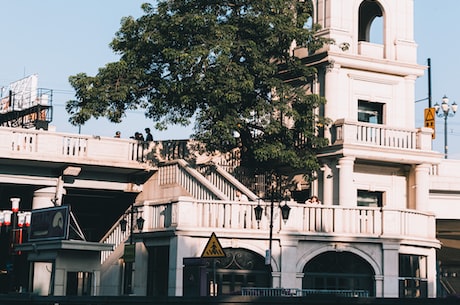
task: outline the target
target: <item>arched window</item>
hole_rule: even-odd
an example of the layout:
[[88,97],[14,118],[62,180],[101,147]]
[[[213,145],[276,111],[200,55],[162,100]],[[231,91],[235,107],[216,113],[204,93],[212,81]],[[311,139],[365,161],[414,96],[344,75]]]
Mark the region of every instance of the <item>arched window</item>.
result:
[[363,41],[381,44],[383,44],[383,12],[381,7],[377,1],[373,0],[366,0],[361,3],[359,10],[359,17],[358,40]]
[[[227,257],[215,259],[216,266],[216,281],[218,285],[218,295],[225,295],[234,294],[241,295],[241,287],[270,287],[271,279],[271,266],[265,264],[265,258],[258,254],[249,250],[240,248],[224,248],[226,256]],[[208,282],[213,280],[214,272],[212,264],[210,264],[207,269],[208,277]]]
[[341,252],[329,251],[319,255],[306,264],[304,268],[304,277],[302,283],[302,289],[325,290],[356,290],[367,291],[369,296],[375,296],[375,283],[373,270],[369,263],[362,258],[355,254],[350,252]]

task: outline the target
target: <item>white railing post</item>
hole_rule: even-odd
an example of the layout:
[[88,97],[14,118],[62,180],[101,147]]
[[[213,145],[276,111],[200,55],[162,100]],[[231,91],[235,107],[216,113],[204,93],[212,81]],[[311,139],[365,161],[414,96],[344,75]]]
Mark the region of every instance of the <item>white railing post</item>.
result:
[[432,139],[433,129],[424,127],[422,128],[421,128],[417,131],[416,136],[417,141],[413,140],[418,144],[416,144],[416,148],[422,150],[427,150],[431,151],[432,149]]

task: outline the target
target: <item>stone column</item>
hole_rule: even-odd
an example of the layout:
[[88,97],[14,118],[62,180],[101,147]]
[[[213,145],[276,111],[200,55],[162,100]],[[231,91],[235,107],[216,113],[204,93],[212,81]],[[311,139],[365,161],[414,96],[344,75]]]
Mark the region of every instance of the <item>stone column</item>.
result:
[[399,295],[399,244],[384,244],[382,245],[383,253],[383,295],[387,298],[397,298]]
[[415,208],[419,211],[428,211],[429,207],[428,208],[429,194],[429,176],[430,164],[421,164],[415,166]]
[[339,205],[344,206],[356,206],[357,198],[357,192],[353,182],[353,177],[354,169],[353,169],[355,158],[353,157],[340,157],[337,167],[339,168]]
[[432,248],[428,250],[429,254],[427,256],[427,265],[428,287],[428,298],[436,298],[437,294],[437,264],[436,253],[436,249]]
[[381,275],[375,275],[375,294],[376,297],[383,297],[383,276]]
[[298,242],[295,240],[281,240],[281,254],[280,258],[281,266],[281,280],[280,287],[285,288],[294,288],[299,287],[298,282],[296,266],[295,262],[297,261],[297,252]]
[[147,285],[146,280],[148,276],[148,252],[146,247],[143,242],[135,242],[135,261],[133,264],[132,276],[133,276],[132,290],[134,295],[147,295]]
[[[54,205],[53,201],[56,197],[56,187],[47,187],[35,191],[34,194],[32,202],[32,209],[37,209],[42,208],[53,207]],[[61,198],[65,193],[65,189],[62,189]]]

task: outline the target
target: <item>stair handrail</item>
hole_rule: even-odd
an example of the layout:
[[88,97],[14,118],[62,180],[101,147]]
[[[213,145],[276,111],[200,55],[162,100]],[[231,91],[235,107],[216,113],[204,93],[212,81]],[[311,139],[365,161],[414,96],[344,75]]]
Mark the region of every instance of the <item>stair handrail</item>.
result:
[[101,264],[103,264],[107,259],[115,250],[119,246],[125,242],[129,237],[131,229],[129,228],[130,222],[127,223],[127,229],[123,232],[121,228],[120,222],[129,212],[131,208],[131,204],[126,210],[117,220],[107,232],[99,241],[101,243],[108,244],[112,244],[113,246],[112,250],[106,250],[101,252]]
[[[192,177],[195,182],[209,191],[217,200],[229,201],[229,198],[207,179],[194,168],[190,167],[189,163],[182,159],[176,159],[178,160],[169,161],[159,165],[159,174],[161,174],[161,167],[169,166],[177,164],[180,171],[184,171],[188,176]],[[101,238],[100,243],[113,244],[113,250],[109,250],[101,252],[101,264],[105,262],[114,250],[126,241],[129,236],[130,231],[129,226],[125,232],[121,232],[120,222],[129,211],[129,207],[120,217],[104,236]],[[190,185],[179,183],[183,180],[179,179],[176,183],[178,183],[192,195],[199,197],[199,194],[194,194],[194,190],[190,188]],[[196,198],[199,199],[207,199],[205,198]]]
[[[208,168],[213,170],[213,172],[225,181],[227,187],[224,188],[217,183],[212,178],[210,181],[223,192],[231,199],[235,199],[235,193],[237,190],[246,195],[250,201],[256,201],[260,198],[255,194],[248,188],[230,173],[224,168],[220,165],[214,162],[210,162],[203,165]],[[231,194],[227,192],[230,190]]]
[[[160,175],[162,167],[169,166],[176,164],[178,165],[179,170],[193,178],[192,181],[194,185],[198,185],[204,189],[208,191],[208,193],[214,197],[213,199],[217,199],[225,201],[229,200],[228,196],[220,190],[203,175],[195,169],[190,166],[188,162],[182,159],[178,159],[163,164],[159,166]],[[196,188],[191,187],[191,185],[183,183],[183,180],[179,179],[175,182],[186,190],[194,197],[197,199],[211,199],[209,198],[201,198],[202,196],[196,192]]]

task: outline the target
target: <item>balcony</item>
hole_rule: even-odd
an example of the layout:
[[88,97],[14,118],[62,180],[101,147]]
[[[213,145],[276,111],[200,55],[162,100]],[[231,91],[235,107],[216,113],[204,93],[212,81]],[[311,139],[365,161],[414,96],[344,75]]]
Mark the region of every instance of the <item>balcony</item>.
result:
[[358,53],[363,56],[381,59],[385,58],[384,57],[384,53],[385,49],[384,50],[384,45],[381,44],[377,44],[364,41],[359,41],[358,44]]
[[421,162],[434,163],[439,163],[440,154],[432,151],[432,128],[427,128],[411,129],[390,127],[386,125],[366,123],[341,119],[334,122],[331,128],[331,141],[332,147],[339,147],[346,149],[357,157],[366,159],[385,160],[392,162],[399,162],[412,164]]

